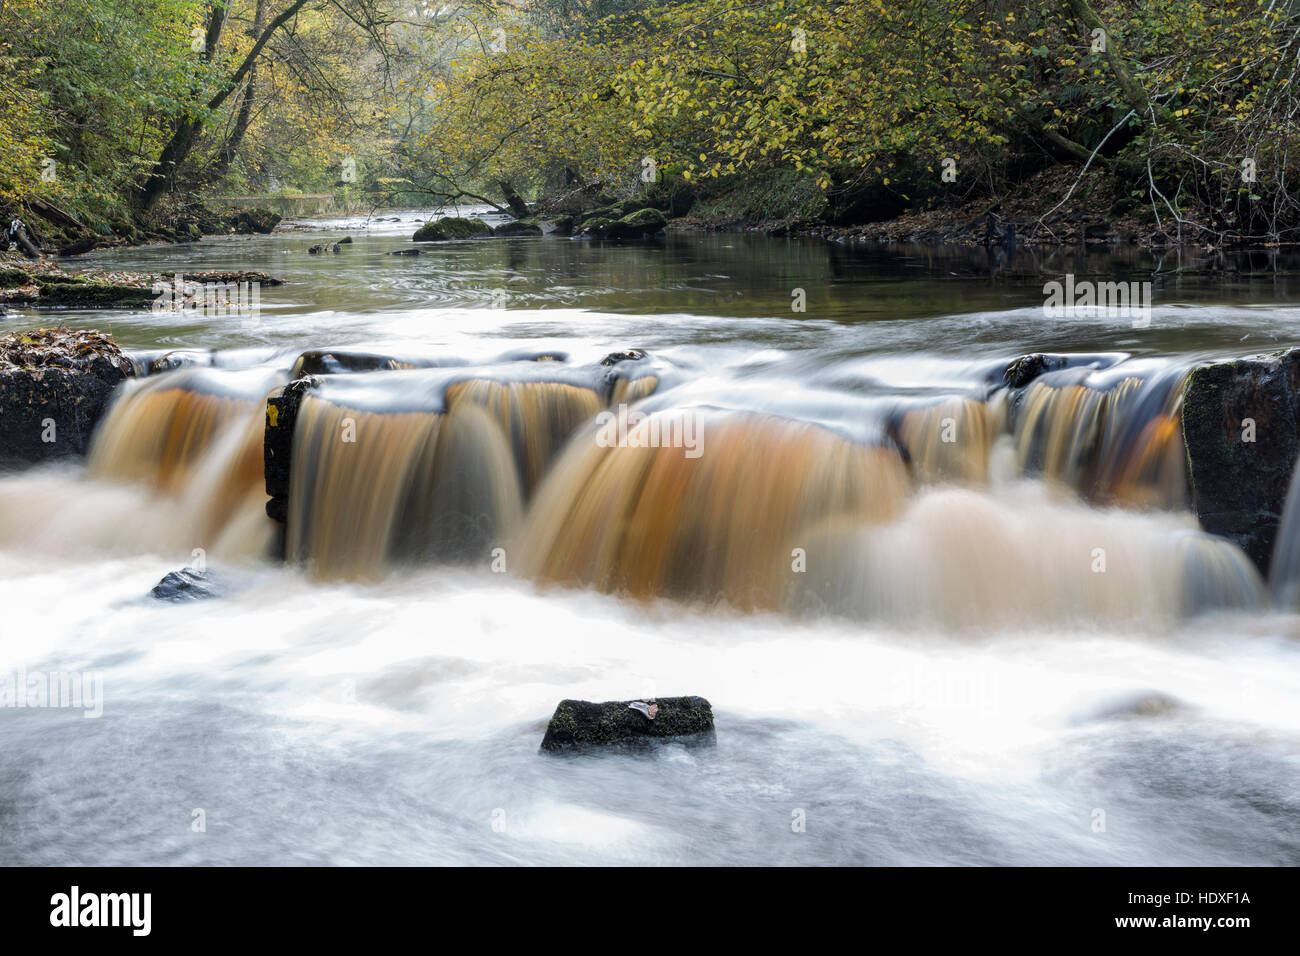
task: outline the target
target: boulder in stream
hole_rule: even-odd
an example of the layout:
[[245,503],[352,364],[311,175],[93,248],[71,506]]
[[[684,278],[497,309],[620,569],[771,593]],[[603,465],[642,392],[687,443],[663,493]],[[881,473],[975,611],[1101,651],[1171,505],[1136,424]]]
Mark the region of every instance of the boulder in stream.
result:
[[714,720],[710,701],[697,696],[628,701],[594,702],[567,699],[560,702],[549,722],[541,747],[546,752],[584,751],[596,748],[645,746],[655,741],[671,740],[690,744],[713,741],[714,735]]
[[460,217],[446,217],[433,221],[427,222],[414,233],[412,240],[416,242],[446,241],[450,240],[487,238],[493,235],[493,228],[478,219]]
[[493,231],[494,237],[539,237],[543,235],[544,231],[540,222],[535,216],[511,221],[497,227]]
[[1228,538],[1242,548],[1263,574],[1267,575],[1291,477],[1300,453],[1300,348],[1271,354],[1209,364],[1194,369],[1186,380],[1181,418],[1194,509],[1205,531]]
[[663,213],[654,208],[642,208],[615,219],[598,214],[585,219],[582,224],[580,236],[591,238],[622,239],[643,239],[652,237],[663,230],[667,224],[667,220]]
[[199,600],[221,596],[221,590],[210,571],[187,567],[181,570],[168,572],[151,591],[152,598],[174,602]]

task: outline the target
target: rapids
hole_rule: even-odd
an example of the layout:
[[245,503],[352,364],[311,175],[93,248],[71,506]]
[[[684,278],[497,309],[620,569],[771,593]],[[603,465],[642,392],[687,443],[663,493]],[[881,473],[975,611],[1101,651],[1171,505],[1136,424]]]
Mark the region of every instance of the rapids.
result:
[[[1158,287],[1150,327],[1090,315],[1043,317],[1042,272],[1126,274],[1138,256],[1026,259],[990,279],[981,252],[855,249],[742,235],[669,237],[658,246],[531,240],[451,243],[396,257],[421,214],[307,223],[275,235],[96,253],[87,265],[163,272],[255,268],[288,280],[263,291],[257,320],[141,310],[63,313],[59,320],[112,332],[150,374],[121,386],[84,462],[0,475],[0,690],[58,671],[103,679],[102,717],[74,708],[0,706],[0,863],[441,863],[1294,864],[1300,861],[1300,727],[1300,490],[1284,516],[1273,581],[1265,582],[1235,545],[1202,533],[1190,511],[1179,427],[1181,380],[1197,361],[1300,343],[1300,287],[1270,273],[1229,283],[1174,276]],[[717,747],[557,759],[536,753],[547,718],[559,699],[706,695],[717,711]],[[267,396],[300,370],[317,377],[297,413],[286,526],[266,517],[262,442]],[[147,598],[164,572],[204,561],[227,585],[219,600],[172,605]],[[1021,389],[1002,384],[1008,363],[1034,351],[1069,356]],[[307,245],[349,231],[357,240],[332,257],[307,256]],[[0,318],[3,331],[50,321],[20,309]],[[791,312],[791,290],[807,291],[808,312]]]

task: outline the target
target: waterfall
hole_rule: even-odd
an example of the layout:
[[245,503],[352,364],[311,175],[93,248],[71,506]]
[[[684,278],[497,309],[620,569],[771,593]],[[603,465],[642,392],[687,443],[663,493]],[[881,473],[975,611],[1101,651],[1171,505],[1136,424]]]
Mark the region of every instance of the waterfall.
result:
[[577,437],[538,493],[521,536],[522,570],[544,581],[586,585],[641,597],[666,596],[725,600],[739,608],[779,608],[793,567],[817,524],[845,515],[863,521],[884,521],[897,511],[907,490],[906,470],[895,450],[858,444],[819,426],[766,416],[719,414],[704,418],[705,452],[695,460],[676,447],[639,447],[637,430],[649,431],[656,422],[688,411],[656,411],[632,431],[625,446],[603,447],[592,429]]
[[361,411],[308,395],[303,401],[294,438],[292,477],[286,533],[286,558],[308,564],[321,577],[376,577],[390,561],[466,558],[474,554],[486,561],[490,543],[516,526],[522,504],[515,465],[500,427],[478,406],[466,402],[447,412],[411,412],[381,413]]
[[1187,506],[1187,482],[1179,421],[1184,369],[1163,369],[1137,376],[1121,365],[1122,374],[1074,368],[1041,376],[1028,386],[1013,417],[1013,428],[1021,470],[1068,486],[1087,499],[1098,503],[1174,509]]
[[[712,379],[706,385],[640,353],[620,353],[600,364],[572,365],[561,355],[510,355],[494,364],[400,362],[366,354],[330,353],[296,411],[284,528],[284,557],[321,578],[373,580],[402,565],[450,562],[499,567],[546,585],[579,586],[641,598],[715,602],[750,610],[819,612],[873,621],[925,616],[943,627],[1006,624],[1037,615],[1166,621],[1219,608],[1262,607],[1268,594],[1253,567],[1235,544],[1199,532],[1188,511],[1180,427],[1182,367],[1131,361],[1100,369],[1076,364],[1047,371],[1020,388],[994,386],[981,394],[880,398],[794,387],[777,399]],[[235,553],[261,553],[269,540],[262,448],[264,398],[286,375],[262,369],[186,368],[126,384],[96,433],[86,470],[89,479],[143,496],[130,535],[172,547],[236,542]],[[1300,578],[1300,507],[1292,488],[1272,589],[1293,602]]]
[[264,510],[263,419],[266,394],[285,377],[274,370],[233,371],[191,368],[124,383],[94,434],[83,478],[60,470],[48,475],[33,474],[29,484],[6,487],[7,498],[0,499],[1,528],[59,550],[75,543],[110,550],[132,547],[178,555],[178,560],[189,559],[195,549],[231,557],[252,558],[266,554],[274,529]]
[[1300,462],[1298,462],[1292,476],[1279,526],[1269,573],[1269,586],[1276,606],[1287,611],[1300,610]]

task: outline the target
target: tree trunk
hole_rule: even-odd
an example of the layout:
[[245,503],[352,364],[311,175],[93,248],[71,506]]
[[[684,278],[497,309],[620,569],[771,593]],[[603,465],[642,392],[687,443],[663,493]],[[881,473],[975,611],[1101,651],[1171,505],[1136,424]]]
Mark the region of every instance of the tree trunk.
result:
[[86,229],[85,225],[68,213],[50,203],[40,199],[32,198],[27,203],[31,210],[46,220],[71,229],[82,231]]
[[1012,109],[1020,120],[1036,135],[1042,137],[1046,142],[1049,148],[1058,158],[1071,161],[1087,162],[1092,153],[1080,144],[1055,131],[1048,129],[1044,124],[1018,105],[1013,105]]
[[[178,125],[147,178],[137,191],[134,200],[137,217],[146,214],[165,189],[179,167],[189,155],[202,129],[202,120],[183,120]],[[308,0],[293,0],[285,10],[268,24],[240,65],[206,105],[206,113],[210,114],[219,108],[252,70],[264,47],[274,33],[297,14]],[[225,4],[217,2],[223,12],[223,21]]]
[[510,183],[499,180],[498,185],[502,192],[508,207],[517,218],[526,218],[531,216],[532,212],[527,204]]
[[1104,37],[1104,53],[1117,81],[1127,105],[1145,121],[1157,120],[1165,123],[1172,119],[1167,109],[1151,102],[1144,88],[1130,73],[1118,43],[1106,26],[1086,0],[1067,0],[1068,5],[1075,15],[1093,30],[1102,30]]
[[[247,82],[234,127],[218,154],[217,161],[207,177],[209,184],[219,183],[226,175],[235,158],[250,123],[256,88],[257,68],[255,63],[249,70]],[[263,28],[264,0],[258,0],[256,7],[253,26],[249,36],[256,37]]]

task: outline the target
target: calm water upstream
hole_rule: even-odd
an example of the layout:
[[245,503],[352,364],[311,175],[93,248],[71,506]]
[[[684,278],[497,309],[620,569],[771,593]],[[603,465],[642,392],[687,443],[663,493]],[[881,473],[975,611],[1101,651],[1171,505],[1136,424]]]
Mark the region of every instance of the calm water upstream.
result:
[[[1300,864],[1300,615],[1272,608],[1236,550],[1195,532],[1176,435],[1180,375],[1202,359],[1300,345],[1299,263],[1291,259],[1022,252],[991,267],[983,251],[858,248],[745,235],[677,236],[643,246],[544,238],[422,245],[420,256],[399,256],[424,213],[306,223],[272,235],[95,253],[79,265],[164,273],[253,268],[286,280],[261,292],[258,319],[134,310],[58,313],[57,321],[105,330],[138,355],[189,349],[196,364],[125,385],[88,462],[0,476],[0,675],[71,672],[102,677],[101,717],[70,708],[0,708],[0,864],[447,863]],[[717,711],[717,746],[556,759],[537,752],[556,702],[681,694],[705,695]],[[290,500],[289,566],[266,557],[275,540],[260,482],[264,399],[306,350],[377,352],[418,368],[329,375],[303,413]],[[634,348],[650,353],[616,388],[649,413],[700,417],[704,453],[600,447],[590,439],[605,355]],[[1042,284],[1063,274],[1144,280],[1157,268],[1150,325],[1090,314],[1045,318]],[[162,574],[188,564],[198,547],[228,587],[221,599],[172,605],[147,598]],[[1015,416],[996,387],[1009,360],[1032,351],[1087,356],[1026,393]],[[53,314],[11,309],[0,332],[55,322]],[[356,452],[330,443],[342,416],[358,420]],[[307,255],[308,245],[349,234],[338,254]],[[470,512],[482,520],[468,530],[443,520]],[[500,544],[510,573],[488,567]]]

